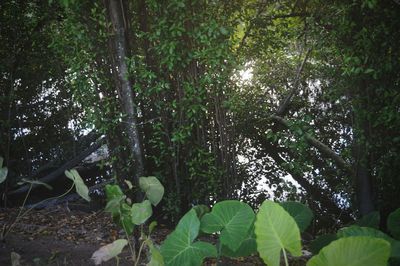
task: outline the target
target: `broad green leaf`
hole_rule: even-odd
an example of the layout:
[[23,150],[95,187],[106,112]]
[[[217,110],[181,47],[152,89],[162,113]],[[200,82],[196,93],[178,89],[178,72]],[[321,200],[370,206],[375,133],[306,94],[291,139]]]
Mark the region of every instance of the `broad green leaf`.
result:
[[49,185],[46,183],[36,180],[32,180],[24,178],[22,178],[21,180],[22,182],[20,183],[26,183],[38,185],[41,185],[45,187],[50,190],[54,189]]
[[342,238],[333,242],[321,250],[319,254],[313,257],[308,261],[307,266],[337,266],[341,265],[352,266],[386,266],[389,258],[390,250],[390,243],[383,239],[363,236],[357,236],[351,237]]
[[340,238],[355,236],[367,236],[377,238],[381,238],[387,241],[391,244],[391,257],[395,257],[400,258],[400,241],[397,241],[384,233],[376,229],[368,227],[351,226],[349,227],[342,228],[337,232],[337,236]]
[[161,200],[163,196],[164,192],[164,188],[163,186],[157,178],[153,176],[148,176],[150,177],[141,177],[139,180],[139,185],[141,189],[145,192],[146,196],[155,207]]
[[356,225],[363,227],[369,227],[378,229],[379,228],[380,218],[380,213],[377,211],[373,211],[375,212],[371,212],[366,215],[363,216],[363,217],[356,221]]
[[149,200],[145,200],[141,203],[136,203],[132,205],[131,210],[131,214],[132,222],[137,225],[140,225],[146,222],[148,218],[150,218],[152,214],[152,208],[151,204]]
[[148,239],[145,241],[148,246],[150,250],[150,262],[146,265],[149,266],[164,266],[164,261],[163,257],[160,252],[159,249],[154,246],[153,242],[149,239]]
[[335,234],[325,234],[327,235],[322,235],[317,237],[314,241],[312,241],[310,245],[310,249],[313,254],[317,254],[322,248],[328,245],[332,242],[338,239],[337,235]]
[[4,168],[0,168],[0,184],[4,182],[6,180],[8,173],[8,168],[6,167],[2,167]]
[[126,195],[124,195],[124,194],[118,185],[112,185],[108,184],[105,186],[106,198],[107,196],[107,201],[109,201],[115,198],[120,198]]
[[84,199],[87,201],[90,201],[89,192],[89,191],[87,187],[84,183],[78,172],[74,169],[70,169],[72,170],[67,170],[65,171],[65,175],[74,182],[76,189],[77,193]]
[[244,257],[249,256],[257,252],[257,246],[255,238],[254,229],[254,224],[251,229],[249,231],[246,238],[244,240],[236,251],[233,251],[226,246],[222,244],[221,251],[221,255],[223,256],[235,258],[238,257]]
[[134,225],[131,214],[131,206],[130,206],[126,203],[122,203],[121,206],[120,211],[121,209],[121,213],[119,217],[119,223],[118,223],[126,232],[129,235],[133,233]]
[[280,262],[281,252],[289,251],[294,256],[301,256],[301,245],[300,232],[294,219],[277,203],[266,200],[261,206],[256,218],[255,225],[255,231],[257,246],[260,256],[268,266],[279,266]]
[[228,200],[217,203],[212,209],[211,213],[205,214],[201,220],[201,230],[206,233],[214,233],[220,231],[220,238],[221,244],[226,246],[233,251],[237,250],[245,239],[249,231],[253,224],[255,216],[254,212],[250,206],[242,202],[234,200]]
[[287,201],[289,202],[284,202],[279,204],[293,217],[297,224],[299,228],[300,232],[304,232],[310,224],[313,218],[313,212],[305,205],[301,203],[292,201]]
[[200,226],[200,222],[194,209],[192,209],[181,219],[176,228],[167,238],[161,246],[161,253],[167,266],[200,266],[206,257],[217,257],[217,249],[211,244],[199,241],[192,243],[198,235]]
[[15,252],[11,252],[11,266],[21,266],[21,255]]
[[125,196],[119,196],[121,197],[116,197],[108,201],[105,207],[105,211],[108,212],[109,212],[113,215],[119,214],[120,212],[120,208],[122,203],[125,198]]
[[148,231],[149,236],[154,230],[157,225],[157,221],[152,221],[149,225],[148,230]]
[[400,240],[400,208],[398,208],[398,209],[391,213],[388,217],[387,223],[387,227],[392,236],[397,239]]
[[93,253],[93,254],[91,258],[94,262],[96,266],[103,262],[107,261],[114,257],[115,257],[121,253],[123,249],[128,243],[129,242],[125,239],[120,239],[116,240],[112,243],[102,247]]
[[196,212],[199,219],[201,219],[205,214],[210,212],[210,208],[208,206],[201,204],[199,205],[197,205],[192,208],[196,211]]

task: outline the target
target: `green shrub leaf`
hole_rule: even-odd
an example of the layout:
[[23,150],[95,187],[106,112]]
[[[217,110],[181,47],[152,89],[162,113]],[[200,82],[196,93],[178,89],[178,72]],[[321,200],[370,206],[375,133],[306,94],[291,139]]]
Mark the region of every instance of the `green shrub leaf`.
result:
[[141,189],[145,192],[146,196],[153,205],[156,206],[161,200],[163,196],[164,192],[164,188],[163,186],[157,178],[153,176],[148,176],[150,177],[141,177],[139,180],[139,185]]
[[78,172],[74,169],[70,169],[72,170],[67,170],[65,171],[65,175],[74,182],[76,189],[77,193],[84,199],[87,201],[90,201],[89,192],[89,191],[87,187],[84,183]]
[[380,218],[380,213],[377,211],[373,211],[375,212],[371,212],[363,216],[363,217],[356,221],[356,225],[363,227],[369,227],[378,229],[379,228]]
[[292,216],[288,213],[278,204],[268,200],[263,202],[257,215],[255,223],[255,231],[257,246],[260,256],[268,266],[280,266],[280,261],[281,251],[285,252],[285,250],[289,251],[294,256],[301,256],[301,245],[300,232],[296,223]]
[[393,257],[400,258],[400,241],[397,241],[384,233],[376,229],[368,227],[350,226],[351,227],[346,227],[341,229],[336,233],[339,238],[355,236],[367,236],[377,238],[381,238],[387,241],[391,244],[391,257]]
[[304,232],[310,224],[314,216],[313,213],[310,208],[309,208],[305,205],[299,202],[290,201],[286,202],[280,203],[280,205],[293,217],[297,224],[299,228],[300,232]]
[[164,261],[163,257],[158,249],[152,245],[150,246],[149,247],[151,256],[150,258],[150,262],[146,265],[149,266],[164,266]]
[[249,231],[248,235],[247,236],[243,241],[240,246],[236,251],[232,251],[228,246],[222,245],[221,250],[221,255],[223,256],[236,258],[239,257],[244,257],[249,256],[257,252],[257,246],[255,238],[254,229],[254,224]]
[[137,203],[133,204],[131,208],[131,212],[132,222],[137,225],[140,225],[146,222],[148,218],[152,215],[152,208],[151,204],[149,200],[146,200],[141,203]]
[[204,258],[209,257],[216,257],[217,253],[216,248],[211,244],[199,241],[192,243],[198,235],[200,226],[200,222],[194,209],[185,214],[182,218],[176,228],[167,238],[161,246],[161,253],[167,266],[179,266],[183,265],[188,266],[198,266],[202,264]]
[[387,227],[392,236],[397,239],[400,240],[400,208],[398,208],[398,209],[391,213],[388,217],[387,223]]
[[94,261],[95,265],[99,265],[103,262],[107,261],[114,257],[115,257],[121,253],[123,249],[128,243],[129,242],[125,239],[120,239],[116,240],[112,243],[102,247],[93,253],[92,258],[90,258]]
[[233,251],[237,250],[245,239],[254,221],[255,215],[251,207],[245,203],[234,200],[228,200],[217,203],[212,209],[211,213],[205,214],[201,220],[201,230],[206,233],[213,233],[221,231],[220,236],[221,244],[226,246]]
[[342,238],[333,242],[321,250],[319,254],[313,257],[308,261],[307,266],[336,266],[340,265],[353,266],[365,266],[369,265],[378,266],[386,266],[389,258],[390,250],[390,244],[386,240],[377,238],[362,236],[357,236],[353,237]]
[[116,198],[126,197],[125,196],[124,194],[118,185],[113,185],[107,184],[105,187],[105,189],[107,201],[110,201]]
[[196,212],[199,219],[201,219],[205,214],[210,212],[210,208],[208,206],[201,204],[199,205],[197,205],[192,208],[196,211]]
[[54,189],[51,186],[44,182],[42,182],[38,180],[34,180],[23,178],[21,180],[22,182],[20,183],[25,183],[32,184],[40,186],[43,186],[50,190]]
[[7,167],[3,167],[3,161],[4,161],[3,157],[0,156],[0,184],[6,180],[8,172],[8,168]]
[[338,239],[337,235],[335,234],[325,234],[327,235],[322,235],[317,237],[314,241],[312,241],[310,245],[310,249],[313,254],[317,254],[322,248],[328,245],[332,242]]

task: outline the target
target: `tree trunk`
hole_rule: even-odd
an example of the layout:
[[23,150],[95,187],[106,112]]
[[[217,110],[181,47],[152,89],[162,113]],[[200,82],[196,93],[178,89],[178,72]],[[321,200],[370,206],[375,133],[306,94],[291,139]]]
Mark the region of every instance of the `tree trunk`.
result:
[[109,51],[113,60],[113,69],[116,73],[115,85],[117,88],[119,99],[125,119],[124,120],[125,128],[128,138],[130,151],[133,156],[134,164],[134,174],[133,179],[134,183],[138,184],[139,177],[143,175],[144,170],[142,150],[140,142],[140,135],[137,122],[137,109],[133,100],[134,94],[133,96],[132,84],[128,77],[129,77],[128,68],[126,61],[129,55],[128,51],[127,32],[127,22],[125,18],[124,6],[122,1],[114,0],[106,0],[105,4],[112,27],[113,37],[113,43],[111,51]]

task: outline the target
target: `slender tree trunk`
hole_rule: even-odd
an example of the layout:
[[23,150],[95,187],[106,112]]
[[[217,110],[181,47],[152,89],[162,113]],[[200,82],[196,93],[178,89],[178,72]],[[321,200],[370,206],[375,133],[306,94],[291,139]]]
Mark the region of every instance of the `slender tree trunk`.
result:
[[134,162],[134,174],[133,181],[137,184],[140,176],[142,176],[144,171],[142,148],[140,142],[140,135],[137,122],[137,109],[133,100],[134,94],[133,96],[132,84],[128,77],[129,75],[126,60],[129,54],[128,49],[128,45],[126,36],[127,23],[124,10],[123,2],[119,0],[105,0],[105,5],[108,11],[109,19],[112,25],[113,39],[113,45],[110,52],[113,59],[114,70],[116,73],[116,85],[120,102],[125,118],[124,123],[129,142],[129,148],[133,156]]

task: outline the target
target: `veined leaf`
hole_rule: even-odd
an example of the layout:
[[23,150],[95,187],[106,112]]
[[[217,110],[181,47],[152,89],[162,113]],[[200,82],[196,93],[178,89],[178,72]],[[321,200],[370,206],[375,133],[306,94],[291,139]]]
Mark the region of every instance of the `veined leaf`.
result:
[[221,243],[233,251],[236,251],[247,236],[249,230],[253,224],[255,216],[254,212],[250,206],[242,202],[234,200],[228,200],[217,203],[212,209],[211,213],[205,214],[201,220],[201,230],[206,233],[213,233],[221,230],[220,237]]
[[310,224],[314,216],[312,211],[305,205],[299,202],[290,201],[286,202],[280,203],[280,205],[293,217],[297,224],[299,228],[300,232],[304,232]]
[[277,203],[266,200],[261,206],[256,218],[255,225],[255,229],[257,248],[263,261],[269,266],[279,266],[280,262],[281,252],[289,251],[294,256],[301,256],[301,245],[300,232],[294,219]]
[[125,239],[120,239],[116,240],[112,243],[102,247],[93,253],[92,258],[90,258],[94,261],[95,265],[99,265],[103,262],[107,261],[114,257],[115,257],[121,253],[123,249],[128,243],[129,242]]
[[192,209],[186,214],[182,218],[176,228],[167,238],[161,246],[161,253],[167,266],[200,266],[206,257],[216,257],[217,253],[216,248],[212,245],[208,243],[199,241],[193,243],[199,232],[200,222],[194,209]]
[[136,203],[132,205],[131,210],[131,214],[132,222],[137,225],[140,225],[146,222],[148,218],[152,215],[152,208],[151,204],[149,200],[146,200],[141,203]]
[[373,211],[375,212],[371,212],[366,215],[363,216],[363,217],[356,221],[356,225],[363,227],[369,227],[378,229],[379,228],[380,218],[380,213],[377,211]]
[[36,180],[32,180],[24,178],[22,178],[21,180],[22,182],[20,183],[26,183],[38,185],[41,185],[45,187],[50,190],[54,189],[49,185],[46,183]]
[[65,171],[65,175],[74,182],[76,189],[77,193],[84,199],[90,202],[89,191],[87,187],[84,183],[78,172],[74,169],[70,169],[72,170],[67,170]]
[[161,200],[164,194],[164,188],[163,186],[157,178],[153,176],[148,176],[150,177],[141,177],[139,180],[139,185],[141,189],[145,192],[146,196],[153,205],[156,206]]
[[257,246],[254,231],[254,224],[249,231],[246,238],[244,239],[239,248],[235,251],[233,251],[226,246],[222,244],[221,251],[221,255],[223,256],[235,258],[238,257],[244,257],[249,256],[257,252]]
[[400,258],[400,241],[397,241],[384,233],[376,229],[368,227],[351,226],[349,227],[342,228],[337,232],[337,236],[340,238],[355,236],[366,236],[383,239],[387,241],[391,244],[391,257]]
[[312,241],[310,245],[310,249],[313,254],[317,254],[322,248],[328,245],[332,242],[338,239],[337,235],[335,234],[325,234],[327,235],[322,235],[317,237],[314,241]]
[[337,266],[341,265],[352,266],[386,266],[389,258],[390,250],[390,244],[386,240],[377,238],[362,236],[356,236],[354,237],[350,237],[342,238],[333,242],[321,250],[319,254],[313,257],[308,261],[307,266]]

